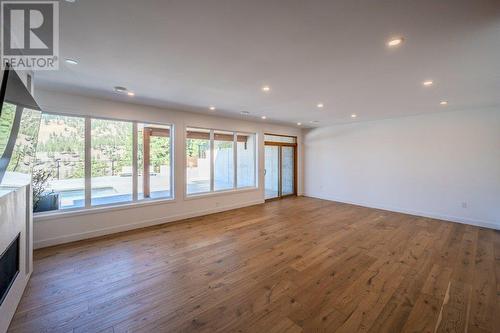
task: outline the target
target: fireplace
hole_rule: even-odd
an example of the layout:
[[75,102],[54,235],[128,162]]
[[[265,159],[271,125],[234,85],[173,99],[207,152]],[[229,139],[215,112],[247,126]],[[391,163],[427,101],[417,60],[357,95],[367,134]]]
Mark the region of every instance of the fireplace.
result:
[[0,306],[1,306],[7,295],[19,272],[19,260],[20,256],[19,251],[19,246],[20,234],[18,234],[14,240],[0,256]]

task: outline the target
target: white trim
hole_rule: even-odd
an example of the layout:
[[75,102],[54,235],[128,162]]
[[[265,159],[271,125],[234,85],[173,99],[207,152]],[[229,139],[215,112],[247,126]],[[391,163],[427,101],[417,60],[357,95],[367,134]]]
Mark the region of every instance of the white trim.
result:
[[214,144],[214,131],[212,128],[210,131],[210,140],[209,147],[210,153],[210,192],[214,192],[214,188],[215,180],[214,181],[215,173],[215,160],[214,153],[215,155]]
[[216,213],[225,211],[264,203],[263,199],[254,200],[243,203],[199,211],[190,213],[180,214],[169,217],[152,219],[130,224],[117,226],[81,233],[68,235],[39,241],[35,242],[34,247],[36,249],[75,241],[97,237],[140,228],[177,221],[190,218]]
[[237,178],[238,171],[237,154],[237,132],[233,132],[233,189],[236,189],[237,187],[238,176]]
[[137,122],[134,121],[132,124],[132,201],[137,201],[138,199],[138,126]]
[[94,214],[118,210],[137,208],[143,206],[156,205],[163,204],[167,204],[177,202],[171,198],[162,198],[160,199],[147,199],[141,200],[134,202],[130,201],[125,203],[121,203],[98,206],[93,206],[89,208],[82,208],[63,210],[44,212],[34,214],[34,222],[50,220],[54,219],[65,218],[74,216]]
[[418,216],[441,220],[455,223],[459,223],[469,225],[497,230],[500,230],[500,225],[493,222],[495,221],[490,221],[480,220],[434,213],[402,208],[393,206],[369,202],[354,202],[339,198],[335,197],[328,196],[314,195],[309,193],[305,193],[304,196],[308,197],[349,204],[378,209]]
[[175,191],[175,176],[174,178],[175,172],[175,147],[176,143],[175,138],[174,125],[172,124],[168,126],[170,126],[170,138],[169,136],[170,141],[169,145],[170,171],[170,190],[171,198],[174,199],[176,198]]
[[235,194],[247,192],[258,191],[258,188],[254,187],[241,187],[243,188],[222,190],[210,192],[205,192],[197,194],[191,194],[185,197],[184,200],[188,201],[189,200],[198,199],[217,196],[232,194]]
[[84,130],[84,207],[88,209],[91,207],[91,193],[92,189],[91,178],[92,178],[91,171],[92,154],[91,153],[91,124],[92,122],[91,117],[87,116],[84,119],[85,123]]

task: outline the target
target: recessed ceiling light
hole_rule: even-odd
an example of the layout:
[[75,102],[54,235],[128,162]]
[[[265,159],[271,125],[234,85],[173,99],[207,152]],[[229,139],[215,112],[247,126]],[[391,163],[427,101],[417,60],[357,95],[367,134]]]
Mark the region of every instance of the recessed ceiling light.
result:
[[78,63],[76,60],[68,58],[67,59],[66,57],[65,62],[72,65],[77,65]]
[[241,111],[240,114],[243,115],[248,115],[251,113],[247,111]]
[[300,122],[298,122],[297,125],[300,126],[303,124]]
[[397,37],[399,38],[394,38],[388,41],[387,44],[388,47],[394,47],[400,45],[403,41],[404,39],[401,37]]
[[355,114],[351,114],[351,118],[355,118],[358,116]]
[[120,93],[125,93],[129,90],[125,87],[119,86],[115,86],[114,89],[115,92]]
[[268,86],[266,85],[262,87],[262,91],[267,92],[268,92],[272,89]]
[[264,120],[268,118],[265,116],[261,116],[261,120],[262,119]]
[[442,101],[441,100],[440,105],[446,106],[444,105],[448,105],[448,101]]
[[431,80],[427,80],[422,83],[424,86],[429,86],[433,85],[433,81]]
[[318,103],[317,106],[319,108],[323,108],[324,106],[324,104],[322,103]]
[[215,106],[211,106],[208,108],[212,111],[216,110]]
[[135,96],[135,93],[133,91],[129,91],[126,87],[120,86],[116,86],[113,88],[116,93],[123,94],[127,94],[129,96]]

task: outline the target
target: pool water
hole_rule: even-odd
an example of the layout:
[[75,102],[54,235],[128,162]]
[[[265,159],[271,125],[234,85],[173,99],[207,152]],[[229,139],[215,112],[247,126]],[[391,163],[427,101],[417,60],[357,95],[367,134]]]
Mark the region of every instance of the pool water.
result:
[[[85,206],[85,200],[84,202],[85,195],[85,191],[82,189],[75,189],[73,190],[66,190],[55,192],[59,194],[59,205],[60,209],[80,208]],[[116,190],[112,187],[105,187],[101,188],[97,188],[92,190],[92,197],[96,198],[109,197],[110,199],[116,195]],[[115,201],[110,200],[114,203]]]
[[[125,202],[132,202],[132,194],[120,194],[112,187],[104,187],[100,188],[92,189],[92,194],[91,205],[94,206]],[[68,190],[55,192],[59,194],[59,208],[64,209],[81,208],[85,206],[85,191],[82,189],[77,189],[73,190]],[[152,199],[166,198],[170,197],[170,191],[152,191],[150,197]],[[143,195],[139,192],[138,197],[139,200],[144,199]]]

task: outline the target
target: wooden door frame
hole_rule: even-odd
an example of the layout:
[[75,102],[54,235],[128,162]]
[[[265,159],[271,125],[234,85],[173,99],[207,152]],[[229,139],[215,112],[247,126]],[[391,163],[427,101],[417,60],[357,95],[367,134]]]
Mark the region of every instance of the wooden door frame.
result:
[[[297,158],[297,143],[289,143],[269,141],[264,141],[264,146],[279,146],[279,158],[278,162],[279,166],[279,195],[275,198],[265,199],[265,201],[270,201],[277,200],[288,197],[297,195],[297,186],[298,182],[297,178],[298,174],[297,165],[298,165]],[[281,186],[282,188],[282,147],[294,147],[294,180],[293,184],[294,188],[293,193],[283,196]],[[288,137],[295,138],[295,142],[298,138],[294,136],[284,135],[265,133],[265,135],[279,136],[284,137]],[[265,191],[265,185],[264,187],[264,193]]]

